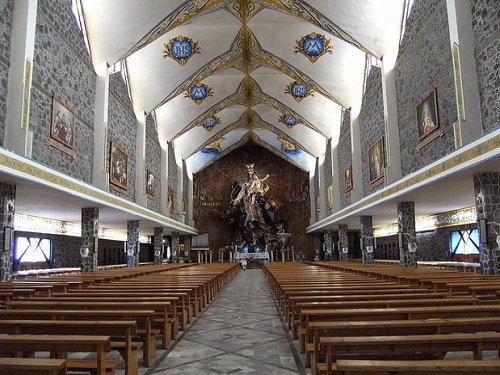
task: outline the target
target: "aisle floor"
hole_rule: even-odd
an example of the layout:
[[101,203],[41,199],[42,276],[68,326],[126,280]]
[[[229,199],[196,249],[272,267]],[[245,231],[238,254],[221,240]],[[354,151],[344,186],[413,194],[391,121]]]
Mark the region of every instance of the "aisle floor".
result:
[[249,269],[240,273],[219,295],[190,328],[177,344],[160,363],[147,371],[146,374],[191,375],[242,374],[288,375],[306,374],[298,355],[295,346],[286,332],[262,270],[258,269]]

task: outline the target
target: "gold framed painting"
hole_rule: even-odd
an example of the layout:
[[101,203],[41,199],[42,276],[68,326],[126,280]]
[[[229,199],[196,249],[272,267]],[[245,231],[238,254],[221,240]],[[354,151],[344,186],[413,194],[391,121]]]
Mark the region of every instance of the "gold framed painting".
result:
[[151,196],[153,196],[155,195],[155,191],[154,187],[155,177],[153,173],[151,171],[147,170],[146,173],[146,193]]
[[167,204],[168,213],[169,211],[171,214],[175,214],[176,210],[175,209],[175,190],[174,190],[170,187],[168,187]]
[[344,192],[350,192],[353,188],[352,166],[352,165],[349,166],[349,167],[344,170]]
[[75,121],[75,117],[73,113],[61,100],[54,96],[52,99],[52,113],[50,133],[51,138],[71,149],[75,148],[74,147]]
[[109,177],[109,182],[113,185],[125,190],[129,189],[128,188],[128,154],[126,150],[121,146],[114,142],[110,142],[110,154]]
[[437,89],[435,88],[429,92],[421,102],[417,105],[416,110],[417,123],[418,135],[420,141],[421,141],[440,127],[439,120],[438,108],[437,95]]
[[333,209],[334,203],[334,195],[333,184],[331,185],[329,185],[327,189],[327,199],[328,209],[331,210]]
[[369,155],[368,153],[369,161],[369,171],[370,185],[379,182],[384,176],[385,163],[384,146],[384,139],[382,136],[369,150]]

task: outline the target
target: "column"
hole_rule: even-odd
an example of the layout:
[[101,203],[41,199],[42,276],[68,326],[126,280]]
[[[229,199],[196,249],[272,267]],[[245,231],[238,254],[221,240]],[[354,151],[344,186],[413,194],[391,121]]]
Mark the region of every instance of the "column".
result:
[[32,132],[28,129],[29,123],[29,114],[32,78],[32,70],[34,50],[37,10],[38,0],[19,0],[13,2],[12,40],[15,41],[11,45],[9,76],[5,128],[5,134],[4,147],[11,150],[20,155],[31,158]]
[[82,208],[81,217],[81,230],[82,244],[80,250],[80,254],[82,258],[81,268],[82,272],[94,272],[98,271],[98,240],[99,218],[99,208],[90,207],[88,208]]
[[140,249],[139,236],[139,220],[128,220],[127,223],[127,267],[130,268],[138,267],[139,263],[139,253]]
[[136,113],[137,122],[136,120],[136,137],[135,148],[136,146],[135,161],[136,174],[135,183],[135,195],[136,203],[144,207],[147,207],[146,182],[146,170],[145,165],[146,151],[146,117],[144,112]]
[[184,243],[185,247],[184,252],[185,250],[185,262],[191,262],[191,254],[192,240],[192,236],[188,235],[187,234],[184,238]]
[[363,263],[368,264],[374,264],[374,254],[373,256],[374,248],[373,228],[372,223],[372,216],[360,216],[361,239],[362,259]]
[[456,144],[457,148],[467,144],[479,138],[482,134],[482,127],[477,125],[481,123],[481,114],[479,90],[475,54],[475,40],[472,28],[471,4],[469,1],[457,0],[446,0],[449,24],[450,44],[453,60],[454,78],[457,109],[457,122],[455,126],[455,130]]
[[476,201],[476,210],[480,233],[480,260],[483,273],[496,275],[500,274],[500,172],[489,172],[474,175],[474,186]]
[[415,221],[415,213],[414,202],[400,202],[397,204],[398,216],[398,243],[400,254],[400,267],[417,268],[416,248],[417,250]]
[[7,281],[12,278],[13,266],[13,250],[14,228],[15,205],[16,191],[16,185],[2,182],[0,182],[0,281]]
[[197,256],[198,264],[202,263],[201,262],[201,252],[199,251],[197,251]]
[[178,258],[180,255],[179,253],[178,255],[178,250],[180,239],[179,232],[172,232],[171,236],[172,240],[171,247],[172,257],[172,261],[173,263],[177,263],[178,262]]
[[328,231],[324,233],[324,240],[325,260],[332,260],[333,254],[333,233],[330,229]]
[[96,67],[96,89],[94,105],[94,127],[93,156],[92,183],[94,186],[103,190],[108,190],[109,177],[107,171],[109,161],[107,152],[108,148],[107,139],[108,125],[107,127],[108,115],[109,89],[109,75],[106,63]]
[[339,241],[340,245],[339,252],[339,260],[342,261],[346,261],[349,259],[349,255],[348,230],[347,224],[340,224],[339,227]]
[[154,230],[154,263],[157,264],[162,264],[163,260],[163,227],[155,227]]

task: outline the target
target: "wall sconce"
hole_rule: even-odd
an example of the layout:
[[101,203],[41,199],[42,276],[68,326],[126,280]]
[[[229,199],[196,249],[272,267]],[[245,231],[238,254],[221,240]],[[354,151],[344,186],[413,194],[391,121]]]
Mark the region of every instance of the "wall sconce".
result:
[[398,234],[398,245],[401,250],[403,247],[403,232],[399,231]]
[[344,254],[348,253],[348,248],[347,247],[343,247],[342,250],[342,251]]
[[484,245],[486,245],[488,241],[488,226],[487,219],[485,218],[480,218],[478,221],[479,225],[480,243]]
[[81,257],[86,258],[88,257],[90,251],[88,246],[86,245],[82,245],[80,248],[80,253]]
[[373,253],[373,246],[367,246],[366,249],[366,253]]
[[408,248],[409,252],[415,253],[417,249],[417,245],[416,242],[409,242],[408,244]]

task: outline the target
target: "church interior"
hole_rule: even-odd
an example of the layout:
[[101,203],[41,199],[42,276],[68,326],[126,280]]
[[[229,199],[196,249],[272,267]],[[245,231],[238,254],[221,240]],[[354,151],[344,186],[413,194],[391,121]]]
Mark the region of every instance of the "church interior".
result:
[[500,2],[493,0],[0,0],[0,374],[29,374],[262,374],[271,375],[500,374]]

